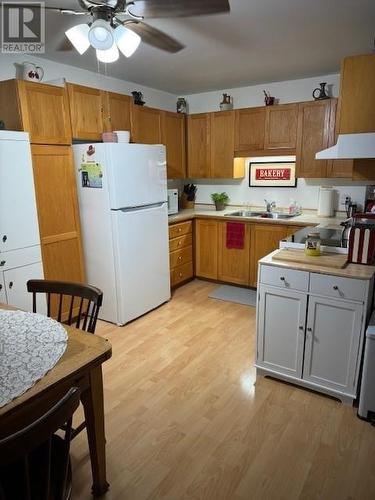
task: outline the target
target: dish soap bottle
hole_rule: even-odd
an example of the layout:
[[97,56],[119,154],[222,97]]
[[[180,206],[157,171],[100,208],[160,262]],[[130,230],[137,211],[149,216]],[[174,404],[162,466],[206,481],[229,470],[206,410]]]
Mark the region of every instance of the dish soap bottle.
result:
[[320,256],[321,254],[321,240],[319,232],[312,232],[308,234],[308,235],[305,242],[305,254],[309,256]]

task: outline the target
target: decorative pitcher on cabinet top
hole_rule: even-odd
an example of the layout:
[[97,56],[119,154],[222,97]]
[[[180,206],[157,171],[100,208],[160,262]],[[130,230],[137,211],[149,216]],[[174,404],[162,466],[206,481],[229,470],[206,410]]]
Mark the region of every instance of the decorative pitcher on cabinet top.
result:
[[22,63],[22,79],[28,81],[41,82],[44,76],[44,71],[42,67],[38,66],[37,67],[34,63],[28,62],[27,61]]

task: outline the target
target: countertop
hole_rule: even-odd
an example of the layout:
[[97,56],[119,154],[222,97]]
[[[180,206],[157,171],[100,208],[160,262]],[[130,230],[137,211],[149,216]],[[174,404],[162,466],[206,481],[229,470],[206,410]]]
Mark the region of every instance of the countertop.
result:
[[[347,218],[343,213],[335,217],[329,218],[318,217],[315,210],[306,210],[300,215],[286,219],[267,219],[256,217],[231,217],[226,215],[238,210],[242,210],[245,208],[233,206],[221,211],[216,211],[214,207],[201,205],[197,205],[195,209],[182,209],[176,214],[169,216],[169,224],[191,220],[195,218],[211,218],[261,223],[270,224],[296,225],[315,226],[335,229],[340,228],[340,223]],[[251,207],[248,208],[253,211],[260,210],[264,210],[264,207]]]
[[273,260],[273,256],[280,251],[278,249],[259,260],[259,264],[270,265],[285,268],[331,275],[336,276],[366,280],[371,280],[375,272],[375,266],[371,266],[359,264],[348,264],[343,268],[321,267],[319,263],[319,257],[316,257],[317,261],[316,265],[287,261]]

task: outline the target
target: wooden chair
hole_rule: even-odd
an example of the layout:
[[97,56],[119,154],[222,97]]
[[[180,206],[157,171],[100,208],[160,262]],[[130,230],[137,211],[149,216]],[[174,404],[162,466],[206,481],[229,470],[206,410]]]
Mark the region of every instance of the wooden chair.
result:
[[[98,314],[103,300],[103,295],[101,290],[93,286],[60,281],[42,280],[29,280],[27,283],[27,290],[33,294],[33,312],[37,312],[36,301],[36,294],[44,292],[47,296],[47,316],[51,317],[51,295],[58,295],[58,308],[56,317],[57,321],[70,325],[74,325],[75,327],[91,333],[95,332]],[[64,297],[70,298],[69,312],[66,319],[63,314],[63,301]],[[78,313],[74,307],[75,301],[77,304],[77,299],[80,299]]]
[[[79,389],[74,387],[70,389],[64,397],[38,419],[15,433],[0,440],[0,500],[65,500],[71,498],[71,468],[69,452],[70,448],[70,435],[72,423],[72,415],[79,405],[80,395]],[[67,424],[64,439],[54,434],[63,424]]]
[[[102,291],[94,286],[60,281],[42,280],[29,280],[27,283],[27,290],[33,294],[33,313],[37,312],[36,302],[36,294],[43,293],[47,295],[47,316],[51,317],[51,296],[58,295],[58,309],[56,317],[57,321],[67,324],[91,333],[95,333],[98,314],[103,300],[103,295]],[[72,429],[71,438],[75,438],[86,426],[85,420],[75,428]],[[69,313],[65,319],[63,316],[63,302],[64,296],[70,300]],[[78,313],[75,312],[74,303],[80,298]]]

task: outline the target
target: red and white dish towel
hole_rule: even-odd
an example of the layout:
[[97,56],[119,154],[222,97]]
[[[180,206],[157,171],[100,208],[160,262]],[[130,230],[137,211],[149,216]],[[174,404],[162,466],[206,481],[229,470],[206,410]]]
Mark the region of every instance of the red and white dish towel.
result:
[[367,264],[373,264],[374,260],[375,252],[375,230],[366,228],[354,227],[350,228],[349,242],[348,261],[352,263]]

